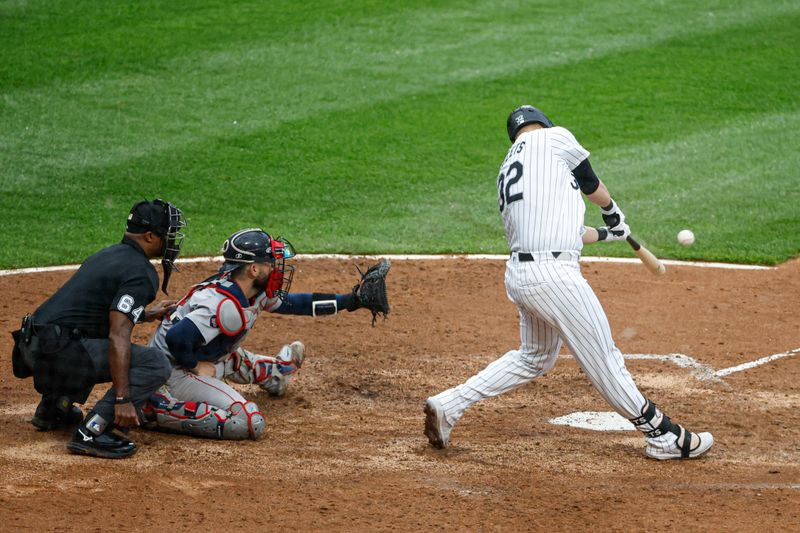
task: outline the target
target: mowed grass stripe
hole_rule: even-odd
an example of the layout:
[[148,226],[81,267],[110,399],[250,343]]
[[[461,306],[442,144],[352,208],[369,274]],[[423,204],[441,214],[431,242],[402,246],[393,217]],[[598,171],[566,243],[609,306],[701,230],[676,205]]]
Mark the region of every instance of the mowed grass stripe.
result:
[[[442,0],[434,5],[418,0],[398,3],[329,1],[311,7],[287,1],[263,2],[200,1],[187,5],[170,2],[116,2],[110,6],[88,1],[54,1],[0,2],[1,41],[4,59],[0,71],[4,86],[30,89],[38,86],[109,78],[116,74],[183,71],[227,63],[232,54],[239,63],[255,62],[261,67],[264,58],[282,60],[288,65],[317,64],[330,71],[329,60],[348,54],[351,64],[377,68],[390,64],[390,75],[404,68],[427,68],[433,77],[455,66],[477,67],[481,58],[460,53],[478,47],[493,54],[516,53],[507,46],[522,37],[535,39],[536,54],[517,52],[521,67],[546,66],[568,59],[578,47],[583,57],[663,38],[700,33],[763,17],[797,12],[799,7],[783,0],[755,3],[738,0],[720,5],[683,0],[656,5],[645,0],[624,3],[565,1],[558,6],[530,5],[493,0],[469,3]],[[497,54],[497,61],[483,67],[499,66],[513,58]]]
[[[772,82],[759,97],[735,102],[733,111],[761,109],[776,95],[792,95],[792,85],[783,86],[784,76],[775,67],[782,64],[783,57],[767,57],[792,45],[791,39],[785,41],[780,34],[771,37],[773,48],[760,41],[747,28],[740,28],[736,32],[726,28],[723,33],[733,36],[728,43],[715,43],[716,36],[700,41],[692,41],[691,56],[698,50],[721,50],[723,62],[709,55],[703,64],[685,69],[682,58],[673,56],[662,47],[618,54],[553,70],[536,71],[496,80],[493,85],[483,89],[479,83],[458,86],[451,93],[477,92],[482,97],[486,94],[500,95],[500,104],[519,101],[509,99],[507,94],[536,94],[558,122],[569,124],[578,120],[589,123],[582,125],[582,137],[591,141],[595,130],[598,142],[618,143],[627,139],[618,135],[608,135],[608,123],[625,125],[621,132],[630,131],[632,138],[642,138],[641,126],[671,132],[662,128],[664,122],[672,120],[680,123],[683,129],[716,117],[716,110],[691,100],[695,91],[717,90],[716,95],[735,100],[739,94],[731,90],[744,81],[756,79],[761,84]],[[641,84],[654,83],[646,77],[654,74],[664,93],[668,93],[685,107],[666,105],[672,116],[660,115],[655,121],[646,109],[663,105],[664,101],[652,101],[662,96],[640,88]],[[750,35],[749,42],[753,44],[746,56],[725,54],[731,41],[738,40],[738,34]],[[92,158],[84,151],[75,151],[72,156],[82,169],[91,164]],[[302,115],[311,114],[315,118],[325,114],[324,106],[315,104]],[[684,70],[683,75],[674,75],[665,61],[679,63]],[[241,129],[232,128],[216,135],[233,138],[241,134]],[[639,77],[626,84],[618,81],[620,74],[631,76],[643,72]],[[737,63],[750,63],[748,70],[729,69]],[[40,155],[29,144],[20,154]],[[101,142],[106,138],[87,126],[86,135],[96,135]],[[162,123],[169,132],[175,127],[166,119]],[[711,109],[704,117],[694,114]],[[579,103],[573,97],[581,92]],[[614,98],[613,105],[608,102],[609,96]],[[165,144],[161,149],[166,150],[171,144]],[[559,80],[555,84],[546,80]],[[557,100],[546,106],[551,99]],[[729,115],[720,115],[723,120]],[[613,92],[607,88],[613,85]]]
[[[23,77],[49,84],[36,90],[24,85],[4,93],[7,118],[0,125],[0,140],[9,156],[0,173],[12,178],[111,164],[174,149],[215,136],[264,130],[312,113],[357,109],[362,106],[428,92],[433,88],[474,80],[488,80],[545,67],[568,65],[631,48],[643,48],[678,35],[691,36],[760,18],[795,12],[800,6],[740,2],[714,14],[689,2],[653,8],[643,9],[606,3],[555,10],[482,1],[467,9],[452,6],[391,8],[377,16],[375,9],[352,14],[336,23],[344,8],[334,2],[331,12],[313,18],[302,8],[296,14],[281,4],[273,14],[246,4],[232,15],[214,4],[198,11],[158,4],[158,8],[141,13],[131,4],[102,11],[87,6],[80,25],[88,36],[70,26],[65,35],[45,38],[40,50],[53,54],[51,45],[64,52],[49,62],[31,62],[18,43],[9,42],[6,66],[10,90],[25,68],[18,63],[27,61],[35,70]],[[39,63],[53,65],[53,72],[36,70]],[[625,15],[631,22],[620,30],[619,17]],[[233,23],[238,31],[223,30]]]
[[[183,205],[192,220],[188,253],[214,253],[223,237],[241,225],[264,224],[277,233],[287,233],[304,252],[502,252],[505,247],[494,197],[494,174],[506,145],[501,128],[508,108],[533,93],[557,120],[572,128],[593,152],[598,171],[628,203],[638,199],[627,190],[637,183],[637,173],[619,184],[614,174],[603,172],[603,156],[610,149],[630,147],[634,155],[640,142],[645,148],[725,127],[738,120],[758,119],[756,101],[760,98],[773,110],[792,104],[777,87],[792,85],[775,63],[786,64],[781,47],[790,48],[798,37],[791,32],[797,17],[782,20],[773,18],[691,40],[675,39],[649,49],[631,50],[495,79],[429,86],[428,91],[405,98],[374,101],[351,110],[321,110],[313,116],[244,134],[227,133],[151,156],[94,168],[87,162],[77,173],[44,175],[35,189],[19,188],[0,199],[4,206],[24,214],[13,221],[28,240],[28,246],[19,246],[19,239],[2,248],[13,261],[29,261],[30,247],[37,247],[36,265],[76,260],[118,234],[120,216],[128,209],[132,194],[152,196],[153,189]],[[638,82],[674,66],[674,75],[653,85],[670,82],[676,91],[678,128],[672,115],[665,120],[663,100],[637,91]],[[760,82],[740,94],[735,86],[703,83],[704,77],[730,80],[729,70],[744,78],[758,77]],[[706,215],[728,225],[735,218],[723,202]],[[724,254],[737,252],[715,236],[716,250]],[[624,248],[596,247],[596,253],[629,253]],[[719,53],[698,63],[698,52],[713,48]],[[41,239],[50,242],[53,224],[58,225],[58,238],[43,249]],[[748,167],[750,154],[744,153],[737,162]],[[652,198],[655,191],[643,191],[638,198]],[[748,217],[749,211],[738,211],[736,221]],[[648,165],[634,158],[625,166]],[[657,234],[642,224],[642,235]],[[769,205],[785,200],[778,196],[768,199]],[[670,61],[652,61],[666,54]],[[755,187],[744,194],[761,194]],[[768,218],[765,225],[780,224]]]

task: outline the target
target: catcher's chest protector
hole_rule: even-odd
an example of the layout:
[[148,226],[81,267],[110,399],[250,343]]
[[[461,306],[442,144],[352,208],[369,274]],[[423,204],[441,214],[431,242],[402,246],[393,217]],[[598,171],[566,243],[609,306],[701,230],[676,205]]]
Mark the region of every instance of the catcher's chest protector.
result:
[[211,342],[216,338],[222,336],[232,339],[219,344],[219,357],[238,348],[256,321],[262,310],[272,311],[281,304],[280,298],[268,298],[263,292],[249,302],[245,302],[239,287],[232,280],[224,279],[202,283],[194,286],[188,294],[183,298],[174,312],[164,320],[156,333],[153,344],[159,348],[168,350],[166,343],[166,334],[173,325],[184,319],[190,319],[206,340],[207,349],[218,345]]

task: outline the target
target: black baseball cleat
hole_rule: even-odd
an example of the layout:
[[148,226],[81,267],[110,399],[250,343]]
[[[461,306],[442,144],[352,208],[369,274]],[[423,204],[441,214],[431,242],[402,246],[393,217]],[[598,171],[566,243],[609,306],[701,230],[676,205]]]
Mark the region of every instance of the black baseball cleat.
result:
[[59,429],[71,429],[83,420],[83,414],[80,408],[76,406],[70,401],[68,397],[60,397],[55,400],[43,396],[30,423],[40,431],[49,431]]
[[73,453],[112,459],[124,458],[133,455],[137,449],[136,445],[128,439],[109,430],[97,436],[83,425],[80,425],[76,430],[71,441],[67,444],[67,448]]

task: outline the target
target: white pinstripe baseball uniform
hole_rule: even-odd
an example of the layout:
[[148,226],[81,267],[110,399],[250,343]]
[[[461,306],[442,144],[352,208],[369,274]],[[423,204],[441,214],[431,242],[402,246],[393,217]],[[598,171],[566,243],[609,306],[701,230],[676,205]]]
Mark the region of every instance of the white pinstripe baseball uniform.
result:
[[515,140],[500,168],[497,183],[499,205],[511,254],[506,266],[505,285],[508,297],[518,308],[520,319],[520,347],[510,351],[465,382],[428,399],[426,406],[426,434],[434,445],[445,446],[451,429],[474,402],[507,392],[527,383],[550,370],[556,362],[562,343],[566,343],[587,376],[606,401],[647,435],[648,444],[657,458],[675,458],[676,434],[664,432],[672,428],[680,434],[679,426],[673,425],[643,397],[625,366],[622,355],[613,341],[608,320],[598,299],[581,273],[578,262],[583,244],[585,206],[579,185],[571,172],[590,155],[564,127],[544,127],[521,133]]
[[[609,403],[627,419],[638,417],[645,401],[626,369],[621,354],[614,344],[606,316],[594,293],[580,272],[578,261],[582,247],[585,207],[580,190],[570,171],[590,155],[564,127],[538,129],[521,135],[512,146],[501,166],[498,178],[498,196],[508,244],[512,252],[507,264],[505,283],[508,296],[519,310],[521,344],[465,383],[439,395],[450,419],[457,420],[470,405],[476,401],[506,392],[530,381],[553,367],[562,344],[566,342],[591,381]],[[519,251],[532,255],[532,261],[519,261]]]

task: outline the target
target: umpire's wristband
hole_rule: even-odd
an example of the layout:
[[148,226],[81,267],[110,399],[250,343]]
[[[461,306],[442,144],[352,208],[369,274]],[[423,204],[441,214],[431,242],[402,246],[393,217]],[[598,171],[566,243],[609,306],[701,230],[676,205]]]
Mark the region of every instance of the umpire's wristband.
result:
[[131,398],[126,396],[118,396],[116,397],[115,398],[115,404],[122,404],[131,403]]

